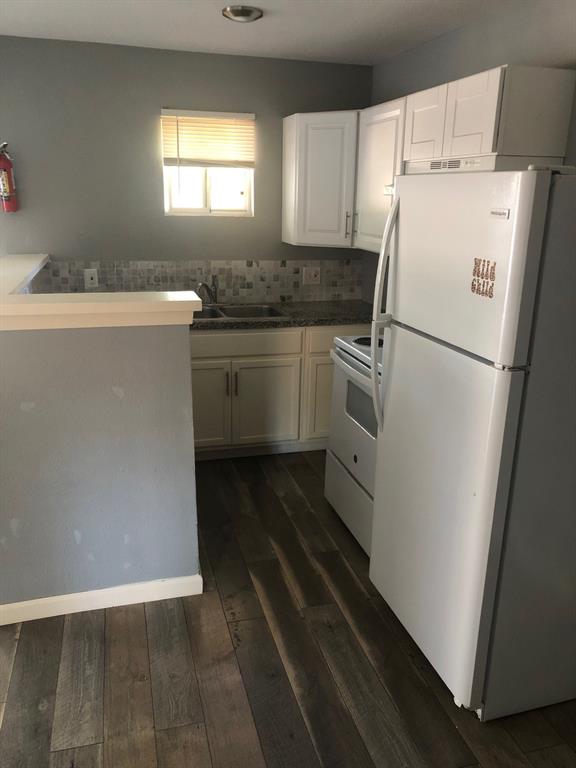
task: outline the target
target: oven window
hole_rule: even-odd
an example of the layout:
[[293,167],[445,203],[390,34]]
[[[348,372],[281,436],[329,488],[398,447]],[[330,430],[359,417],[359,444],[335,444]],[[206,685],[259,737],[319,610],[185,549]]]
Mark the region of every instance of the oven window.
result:
[[351,381],[347,380],[346,413],[375,439],[377,435],[377,425],[372,398],[363,390]]

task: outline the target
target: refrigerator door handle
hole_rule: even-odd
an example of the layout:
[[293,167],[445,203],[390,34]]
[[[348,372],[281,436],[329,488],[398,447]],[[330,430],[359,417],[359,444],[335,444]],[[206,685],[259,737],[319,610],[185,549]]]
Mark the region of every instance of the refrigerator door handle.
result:
[[383,417],[384,399],[382,396],[382,383],[384,376],[379,376],[378,342],[381,330],[390,327],[393,318],[391,314],[386,314],[379,319],[372,321],[371,332],[372,365],[371,368],[371,387],[373,403],[378,427],[381,431],[383,427]]
[[388,264],[392,234],[398,218],[399,206],[399,197],[397,196],[394,201],[388,215],[384,231],[380,251],[375,286],[373,310],[373,320],[379,320],[381,317],[381,311],[386,270]]
[[389,261],[390,247],[393,232],[398,220],[399,204],[399,198],[397,195],[389,212],[384,231],[381,245],[376,279],[373,309],[373,320],[371,330],[371,348],[372,352],[371,385],[373,404],[379,431],[383,429],[383,405],[381,377],[379,375],[378,343],[380,331],[390,326],[393,317],[389,314],[382,315],[381,311],[386,270]]

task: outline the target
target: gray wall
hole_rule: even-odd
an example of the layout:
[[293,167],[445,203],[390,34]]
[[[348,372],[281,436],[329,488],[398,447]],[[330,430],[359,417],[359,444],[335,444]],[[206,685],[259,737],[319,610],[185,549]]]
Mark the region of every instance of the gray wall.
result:
[[[513,4],[477,23],[449,33],[385,61],[374,68],[372,104],[378,103],[503,64],[514,64],[576,68],[576,0],[517,0]],[[576,164],[576,99],[571,126],[567,160]]]
[[[372,69],[366,67],[176,52],[92,44],[0,37],[0,138],[11,143],[23,211],[0,219],[0,253],[49,252],[57,257],[82,258],[178,259],[183,258],[316,258],[351,254],[342,250],[293,247],[281,243],[281,163],[282,117],[295,112],[365,107],[370,103]],[[255,219],[164,217],[159,117],[161,107],[256,113],[258,137],[255,183]]]
[[198,573],[194,459],[188,330],[187,326],[0,332],[0,587],[0,604],[137,582]]

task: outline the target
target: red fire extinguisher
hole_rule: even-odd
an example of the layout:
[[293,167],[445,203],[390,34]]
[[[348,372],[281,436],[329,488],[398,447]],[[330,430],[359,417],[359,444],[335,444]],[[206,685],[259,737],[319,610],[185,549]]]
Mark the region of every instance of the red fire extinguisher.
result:
[[7,143],[0,143],[0,199],[3,212],[16,212],[18,209],[18,203],[14,178],[13,167],[13,163],[7,152]]

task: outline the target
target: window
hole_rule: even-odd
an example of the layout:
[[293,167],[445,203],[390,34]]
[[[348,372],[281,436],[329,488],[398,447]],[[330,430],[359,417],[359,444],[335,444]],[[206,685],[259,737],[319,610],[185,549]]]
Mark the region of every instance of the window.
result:
[[255,116],[251,114],[192,112],[164,109],[161,116],[164,176],[164,198],[166,215],[183,215],[253,216],[253,184],[255,153]]

